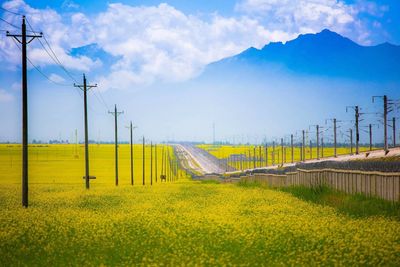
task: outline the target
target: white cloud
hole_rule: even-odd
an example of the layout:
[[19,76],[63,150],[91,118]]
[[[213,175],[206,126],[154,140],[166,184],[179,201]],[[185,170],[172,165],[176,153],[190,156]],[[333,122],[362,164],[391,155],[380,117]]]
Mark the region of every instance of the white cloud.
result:
[[74,2],[75,1],[69,0],[65,0],[62,4],[62,8],[69,9],[75,9],[79,8],[79,5]]
[[238,12],[242,12],[250,16],[256,17],[268,28],[280,29],[288,33],[296,33],[317,32],[324,28],[329,28],[336,31],[342,31],[356,20],[352,6],[346,5],[343,1],[331,0],[247,0],[243,0],[237,4],[235,8]]
[[[240,0],[235,7],[237,14],[233,17],[225,17],[213,14],[207,21],[197,16],[186,14],[165,3],[157,6],[134,6],[117,3],[109,4],[107,10],[89,17],[82,13],[76,12],[60,14],[50,8],[42,9],[34,9],[20,0],[13,0],[3,4],[4,8],[29,14],[28,18],[35,29],[42,30],[62,63],[69,69],[96,73],[96,68],[103,66],[102,62],[85,56],[73,57],[67,53],[73,48],[95,43],[108,53],[119,58],[112,66],[107,66],[109,73],[96,78],[103,91],[112,88],[128,89],[138,85],[145,85],[157,81],[175,82],[190,79],[200,73],[206,64],[237,54],[251,46],[259,48],[272,41],[287,41],[302,33],[314,33],[326,28],[336,31],[367,45],[370,41],[370,35],[362,21],[357,17],[359,13],[380,14],[386,11],[384,7],[359,1],[352,5],[347,5],[341,0]],[[20,63],[20,53],[9,38],[0,39],[0,60],[6,62],[12,67]],[[34,63],[40,66],[46,66],[54,63],[42,48],[37,39],[29,46],[29,56]],[[19,19],[9,13],[2,16],[16,25]]]
[[[29,44],[29,57],[34,64],[38,66],[44,66],[56,63],[48,56],[41,45],[41,43],[45,46],[50,54],[52,54],[51,50],[47,47],[46,40],[47,40],[60,61],[68,68],[83,71],[87,71],[90,69],[102,65],[98,62],[93,61],[89,58],[84,56],[78,57],[73,57],[67,54],[71,48],[78,47],[90,43],[93,39],[87,33],[90,26],[89,20],[82,14],[76,13],[71,16],[71,21],[67,22],[63,22],[63,17],[54,10],[49,8],[41,9],[37,9],[33,8],[21,0],[12,0],[2,4],[3,7],[14,12],[26,14],[28,23],[27,30],[32,30],[31,27],[36,31],[42,31],[45,35],[46,41],[43,37],[39,40],[35,40]],[[14,67],[20,64],[20,51],[15,45],[11,38],[2,38],[0,41],[0,60],[7,62]],[[21,25],[21,18],[5,11],[2,18],[15,25]],[[16,28],[9,31],[14,32],[18,31]]]
[[188,79],[199,73],[206,64],[240,52],[250,46],[261,47],[271,39],[277,39],[279,35],[284,35],[284,33],[275,31],[268,31],[255,20],[247,17],[239,18],[227,18],[215,15],[209,22],[202,20],[195,16],[186,15],[173,7],[166,4],[161,4],[155,7],[136,7],[120,4],[110,4],[106,12],[100,14],[95,21],[97,32],[97,41],[104,50],[113,55],[123,57],[117,63],[112,66],[112,73],[104,80],[116,82],[116,87],[125,87],[126,82],[120,79],[123,72],[132,83],[150,83],[155,80],[172,81],[180,81]]
[[0,89],[0,102],[9,102],[13,100],[14,99],[13,95],[9,93],[5,90],[4,89]]
[[65,82],[65,79],[62,77],[54,73],[52,73],[51,75],[50,73],[49,79],[53,81],[58,83],[62,83]]

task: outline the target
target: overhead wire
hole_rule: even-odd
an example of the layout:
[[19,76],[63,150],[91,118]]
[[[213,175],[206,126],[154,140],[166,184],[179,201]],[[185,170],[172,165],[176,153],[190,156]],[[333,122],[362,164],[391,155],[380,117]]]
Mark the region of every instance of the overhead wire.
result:
[[[67,84],[62,84],[58,82],[55,81],[48,76],[43,72],[34,64],[33,63],[29,58],[30,57],[26,57],[29,63],[44,77],[51,82],[57,85],[62,86],[71,86]],[[13,39],[14,42],[17,47],[22,51],[21,47],[18,45],[17,41]]]
[[[42,36],[48,48],[48,50],[46,47],[43,42],[39,39],[38,38],[39,42],[45,51],[49,56],[69,77],[73,82],[78,83],[78,82],[72,74],[66,69],[57,56],[57,55],[52,48],[49,42],[44,34],[42,34]],[[103,105],[106,109],[107,110],[109,109],[107,104],[104,100],[99,90],[99,97],[97,94],[95,90],[93,90],[95,98],[96,98],[99,103]],[[32,31],[33,32],[37,33],[29,22],[30,21],[26,19],[26,21],[28,25]]]
[[20,27],[15,25],[0,17],[0,20],[4,22],[10,26],[12,27],[20,30],[21,28]]
[[8,12],[12,14],[20,16],[21,14],[22,16],[22,14],[12,11],[11,11],[0,6],[0,9],[6,12]]

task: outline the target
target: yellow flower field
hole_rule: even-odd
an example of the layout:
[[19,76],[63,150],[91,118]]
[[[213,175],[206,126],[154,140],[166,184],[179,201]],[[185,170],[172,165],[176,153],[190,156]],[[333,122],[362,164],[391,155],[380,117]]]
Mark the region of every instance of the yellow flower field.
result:
[[[335,209],[302,201],[287,193],[259,187],[246,187],[230,184],[208,184],[189,180],[181,173],[179,181],[152,185],[129,185],[128,170],[122,170],[125,165],[121,163],[121,185],[116,187],[114,183],[112,153],[98,162],[107,166],[93,166],[98,179],[92,182],[90,190],[86,190],[82,179],[83,163],[77,163],[82,169],[73,169],[74,164],[62,157],[70,152],[49,152],[49,160],[53,158],[53,153],[59,153],[58,160],[47,164],[32,161],[32,181],[30,185],[30,207],[26,209],[21,207],[21,186],[16,173],[10,172],[11,178],[4,171],[9,163],[8,150],[3,148],[1,153],[0,202],[0,266],[36,265],[41,266],[158,265],[244,265],[248,266],[263,265],[344,265],[397,266],[400,260],[400,221],[382,217],[354,218],[338,213]],[[96,155],[108,155],[109,146],[100,145]],[[37,159],[45,161],[46,152]]]
[[[77,145],[73,144],[67,145],[29,145],[29,169],[30,183],[81,183],[85,174],[84,155],[84,144]],[[115,184],[115,149],[113,144],[89,144],[90,166],[90,175],[96,176],[96,180],[90,182],[94,184],[98,183],[105,184]],[[8,145],[4,144],[0,144],[0,183],[20,183],[21,179],[21,145],[12,144]],[[123,144],[119,146],[119,184],[130,184],[130,145]],[[143,153],[142,145],[134,145],[134,182],[142,185]],[[159,179],[162,169],[162,154],[163,150],[169,153],[171,159],[174,159],[171,146],[157,145],[157,170],[155,161],[155,150],[153,147],[153,181],[155,184],[155,173],[157,172]],[[150,145],[146,145],[145,155],[146,159],[145,164],[145,184],[150,183]]]
[[[262,147],[253,145],[215,145],[203,144],[197,146],[207,151],[211,154],[220,159],[226,159],[230,157],[229,165],[237,169],[245,168],[266,167],[266,161],[268,161],[268,167],[273,164],[277,165],[282,163],[282,148],[279,143],[275,147],[275,156],[272,155],[273,150],[272,146],[268,146],[268,158],[266,155],[265,147]],[[317,151],[316,147],[310,148],[308,145],[305,149],[305,159],[308,160],[312,158],[317,159]],[[284,152],[283,163],[291,163],[291,146],[283,146]],[[323,154],[322,153],[322,148],[320,148],[320,157],[332,157],[334,154],[334,147],[324,147]],[[293,160],[297,162],[301,161],[301,147],[294,147]],[[343,155],[350,154],[350,148],[346,147],[337,147],[337,155]],[[370,147],[360,147],[360,151],[368,151]],[[243,162],[240,166],[240,155],[242,155]],[[355,153],[355,149],[353,146],[353,153]]]

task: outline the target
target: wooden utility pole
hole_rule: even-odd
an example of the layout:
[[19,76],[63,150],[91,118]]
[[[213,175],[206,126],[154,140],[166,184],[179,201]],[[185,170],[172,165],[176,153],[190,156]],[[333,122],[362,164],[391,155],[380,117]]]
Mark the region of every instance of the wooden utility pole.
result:
[[142,162],[143,166],[142,164],[142,184],[144,187],[145,183],[145,138],[143,135],[143,140],[142,145],[143,151],[142,160],[143,158]]
[[89,174],[89,159],[88,138],[88,127],[87,98],[87,91],[91,89],[92,88],[97,87],[97,83],[96,85],[87,85],[87,81],[84,73],[83,76],[83,85],[80,85],[74,84],[74,87],[76,87],[82,90],[84,95],[84,118],[85,138],[85,175],[83,178],[85,179],[86,189],[89,189],[90,185],[90,178],[91,178]]
[[151,141],[150,146],[150,185],[154,184],[153,183],[153,145]]
[[115,183],[117,187],[118,185],[118,119],[117,121],[118,116],[124,113],[123,111],[119,112],[118,112],[116,104],[115,103],[115,107],[114,112],[109,111],[108,113],[113,115],[114,116],[115,132]]
[[[27,74],[27,45],[31,42],[36,38],[42,38],[42,32],[38,35],[34,34],[30,35],[26,35],[26,31],[25,16],[22,16],[21,34],[11,34],[7,31],[5,36],[14,38],[17,42],[21,44],[22,48],[21,50],[22,54],[22,203],[23,207],[28,208],[28,97]],[[29,42],[26,38],[30,38]]]
[[134,185],[134,155],[133,138],[133,130],[138,127],[135,126],[134,128],[131,120],[130,125],[130,159],[130,163],[131,181],[131,185]]
[[[162,151],[162,160],[161,164],[162,162],[161,167],[161,176],[164,176],[164,164],[165,158],[164,160],[165,156],[165,149],[163,144]],[[162,183],[162,180],[161,181]]]
[[158,168],[157,151],[157,144],[154,145],[155,151],[155,180],[156,184],[158,180],[158,172],[157,168]]

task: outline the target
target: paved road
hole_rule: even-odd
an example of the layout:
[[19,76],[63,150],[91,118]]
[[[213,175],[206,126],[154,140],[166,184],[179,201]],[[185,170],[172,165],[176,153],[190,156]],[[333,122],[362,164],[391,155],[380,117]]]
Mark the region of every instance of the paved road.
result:
[[217,158],[216,158],[204,150],[199,148],[192,144],[186,143],[182,144],[177,144],[176,147],[182,152],[186,154],[186,158],[188,161],[190,166],[197,171],[203,174],[207,174],[216,173],[221,174],[225,172],[226,168],[225,164],[220,164]]

